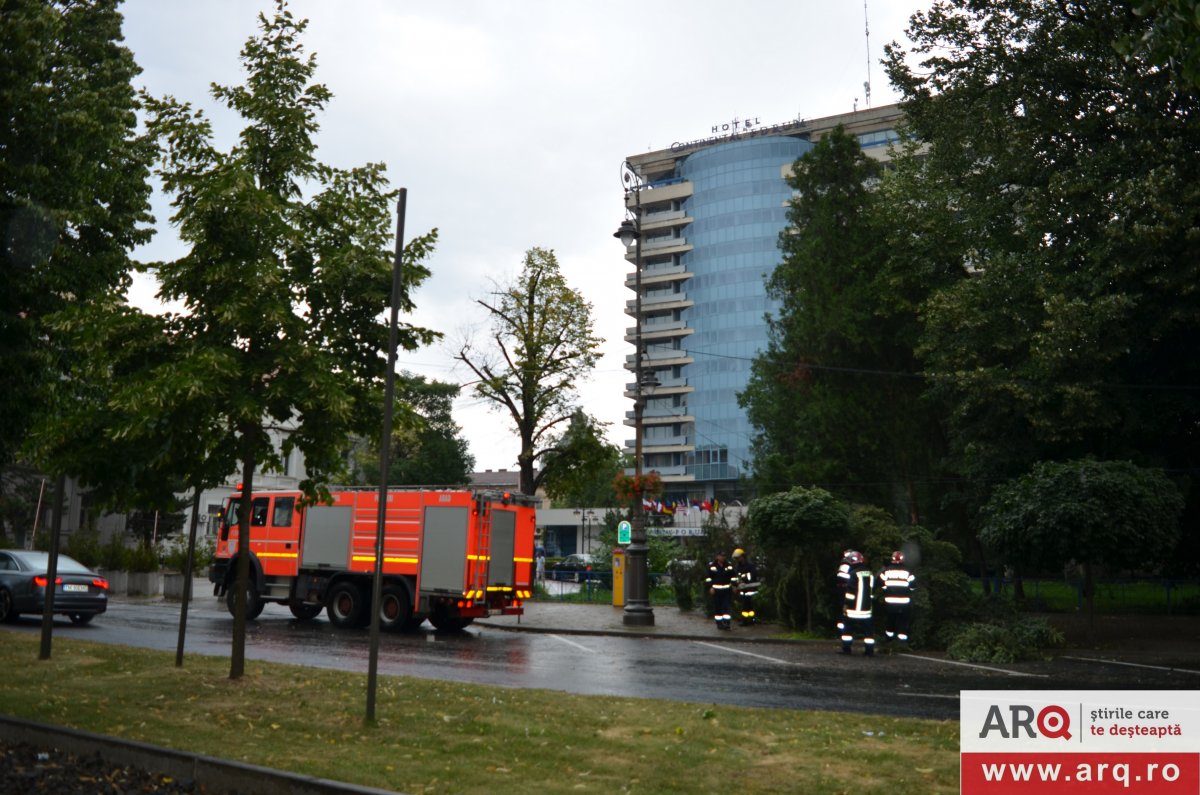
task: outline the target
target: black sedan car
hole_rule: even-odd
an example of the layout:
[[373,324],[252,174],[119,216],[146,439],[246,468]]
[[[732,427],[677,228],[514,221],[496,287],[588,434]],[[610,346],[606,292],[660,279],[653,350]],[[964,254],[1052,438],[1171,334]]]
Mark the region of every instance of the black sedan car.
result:
[[[40,614],[43,610],[48,581],[47,574],[49,556],[48,552],[17,550],[0,550],[0,622],[14,621],[22,613]],[[107,609],[108,581],[70,557],[60,554],[57,561],[53,609],[55,613],[65,615],[75,624],[86,624]]]

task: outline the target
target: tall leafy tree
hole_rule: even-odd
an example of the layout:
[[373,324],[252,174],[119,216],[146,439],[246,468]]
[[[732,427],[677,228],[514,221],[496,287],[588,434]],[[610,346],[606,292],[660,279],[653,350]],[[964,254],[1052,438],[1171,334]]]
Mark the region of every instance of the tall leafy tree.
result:
[[846,543],[850,533],[850,511],[848,506],[826,490],[818,488],[795,487],[787,491],[771,494],[755,499],[750,505],[746,520],[752,546],[771,562],[767,591],[778,614],[793,627],[802,625],[811,633],[818,602],[830,580],[830,566],[836,566],[839,551]]
[[150,142],[136,133],[136,97],[131,81],[140,71],[122,40],[119,0],[97,0],[87,3],[41,0],[5,0],[0,11],[0,229],[0,415],[0,466],[10,465],[39,417],[54,417],[60,396],[68,400],[61,376],[71,356],[48,321],[55,316],[87,307],[94,301],[121,293],[128,282],[129,251],[149,238],[149,170],[154,151]]
[[[912,18],[910,50],[889,46],[886,65],[915,137],[924,142],[923,179],[949,199],[963,244],[957,253],[971,276],[937,292],[923,307],[927,324],[920,348],[939,398],[948,404],[948,432],[956,467],[966,476],[968,508],[982,506],[996,485],[1022,473],[1039,461],[1081,458],[1128,459],[1176,473],[1196,472],[1200,435],[1200,360],[1193,354],[1200,331],[1200,257],[1200,93],[1171,70],[1139,55],[1123,56],[1116,44],[1152,35],[1153,18],[1132,13],[1130,4],[1019,0],[992,3],[940,0]],[[1200,481],[1192,480],[1187,497],[1191,561],[1200,547]]]
[[[348,433],[368,434],[377,428],[387,332],[383,311],[390,301],[392,198],[381,163],[343,171],[316,160],[317,115],[330,99],[330,91],[313,80],[315,56],[305,56],[299,38],[308,23],[296,20],[281,0],[272,16],[259,15],[259,33],[248,40],[240,55],[248,77],[244,86],[213,86],[213,94],[247,123],[229,152],[214,147],[211,124],[198,112],[172,98],[147,98],[148,128],[165,146],[159,173],[174,208],[173,220],[190,251],[179,260],[159,265],[160,299],[182,302],[186,311],[172,320],[171,331],[208,362],[207,377],[188,382],[192,394],[203,397],[241,464],[243,488],[250,493],[258,466],[279,464],[266,431],[274,423],[293,427],[283,449],[301,448],[311,478],[301,485],[315,495],[322,480],[339,469]],[[244,673],[245,594],[248,581],[248,510],[241,524],[231,678]],[[404,252],[405,287],[417,285],[430,273],[422,263],[435,242],[433,233],[410,241]],[[433,340],[435,333],[405,324],[399,341],[408,350]],[[407,289],[402,309],[412,311]]]
[[554,433],[573,416],[578,385],[596,363],[603,340],[593,333],[592,304],[567,284],[552,250],[535,247],[527,251],[520,275],[508,285],[499,286],[491,298],[476,301],[486,311],[491,323],[491,337],[486,343],[464,342],[455,356],[476,375],[475,393],[497,410],[507,414],[520,439],[518,458],[521,491],[533,495],[545,476],[545,468],[535,471],[537,463],[548,454]]
[[1138,27],[1136,31],[1116,41],[1118,52],[1135,59],[1146,58],[1157,64],[1171,69],[1193,88],[1200,86],[1200,2],[1196,0],[1140,0],[1132,4],[1133,12],[1147,21],[1147,25]]
[[1043,462],[997,489],[984,508],[983,540],[1003,551],[1012,562],[1057,569],[1070,560],[1077,561],[1083,568],[1085,593],[1090,621],[1094,619],[1094,567],[1099,564],[1126,570],[1160,566],[1170,557],[1179,533],[1178,519],[1184,503],[1179,490],[1161,471],[1140,468],[1127,461],[1098,461],[1090,459],[1064,462]]
[[768,289],[781,308],[769,319],[770,339],[767,349],[754,362],[751,380],[740,398],[755,428],[755,476],[763,492],[780,491],[797,482],[822,484],[846,499],[887,505],[913,524],[919,522],[921,509],[936,503],[925,491],[937,434],[930,414],[920,398],[923,387],[913,349],[919,332],[916,307],[923,296],[943,276],[928,264],[912,268],[913,246],[892,228],[900,211],[890,206],[900,198],[880,190],[881,166],[862,153],[855,138],[839,127],[796,162],[789,182],[797,194],[789,210],[789,225],[779,238],[783,259],[769,278]]
[[[460,427],[452,417],[452,403],[462,390],[458,385],[428,380],[419,375],[399,374],[395,382],[397,418],[391,448],[392,453],[388,479],[389,485],[466,484],[474,467],[474,459]],[[376,444],[368,446],[371,452],[358,456],[363,482],[370,484],[379,484],[378,444]]]
[[573,414],[567,427],[554,441],[544,459],[544,489],[555,502],[570,507],[591,506],[616,506],[612,483],[614,478],[623,471],[624,462],[621,449],[605,440],[603,423],[588,415],[579,408]]

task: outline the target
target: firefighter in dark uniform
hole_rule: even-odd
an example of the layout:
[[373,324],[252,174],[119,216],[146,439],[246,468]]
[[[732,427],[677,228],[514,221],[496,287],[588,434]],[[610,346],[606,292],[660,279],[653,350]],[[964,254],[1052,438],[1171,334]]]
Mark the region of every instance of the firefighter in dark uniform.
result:
[[757,569],[743,549],[739,548],[733,551],[733,562],[735,570],[736,584],[740,613],[740,625],[747,626],[758,623],[754,604],[760,585]]
[[885,618],[885,634],[888,640],[904,643],[908,642],[913,589],[915,588],[915,577],[905,564],[903,552],[895,551],[892,555],[890,564],[879,573],[879,581],[884,602]]
[[838,587],[842,595],[841,618],[838,623],[842,653],[851,655],[853,638],[857,635],[863,636],[866,656],[872,656],[874,652],[872,601],[875,577],[865,563],[863,555],[856,550],[845,550],[837,575]]
[[713,604],[713,616],[718,629],[731,630],[732,593],[736,576],[734,566],[727,561],[724,551],[717,553],[715,560],[709,563],[708,572],[706,582]]

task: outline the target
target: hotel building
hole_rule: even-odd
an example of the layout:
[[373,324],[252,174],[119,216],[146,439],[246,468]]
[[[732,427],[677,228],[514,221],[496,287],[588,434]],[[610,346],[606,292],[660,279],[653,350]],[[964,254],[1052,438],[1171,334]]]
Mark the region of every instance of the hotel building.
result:
[[[643,388],[643,471],[657,470],[665,483],[665,500],[734,502],[743,498],[743,478],[750,477],[752,428],[736,398],[748,383],[753,357],[768,345],[768,329],[763,317],[777,309],[766,293],[766,280],[781,258],[777,239],[786,226],[788,204],[793,192],[786,180],[795,161],[840,124],[857,138],[867,155],[886,161],[902,113],[893,105],[822,118],[769,125],[753,119],[714,126],[709,137],[626,158],[642,184],[626,198],[630,213],[640,204],[642,241],[641,317],[637,319],[636,298],[627,301],[625,312],[635,319],[624,337],[635,349],[624,365],[632,374],[635,368],[637,321],[641,323],[643,373],[652,373],[658,385]],[[627,275],[626,286],[636,289],[635,246],[630,246],[625,257],[635,269]],[[631,377],[624,394],[634,400],[636,387]],[[634,427],[634,410],[626,413],[625,426]],[[636,439],[627,439],[626,453],[633,455]]]

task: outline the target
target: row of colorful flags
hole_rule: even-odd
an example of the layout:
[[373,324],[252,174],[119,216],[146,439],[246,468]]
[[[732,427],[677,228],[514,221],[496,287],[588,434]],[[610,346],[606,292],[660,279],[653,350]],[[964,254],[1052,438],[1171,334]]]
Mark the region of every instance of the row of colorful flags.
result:
[[719,500],[670,500],[663,501],[643,499],[643,507],[645,511],[661,514],[686,516],[692,510],[697,510],[701,512],[715,512],[720,510]]

